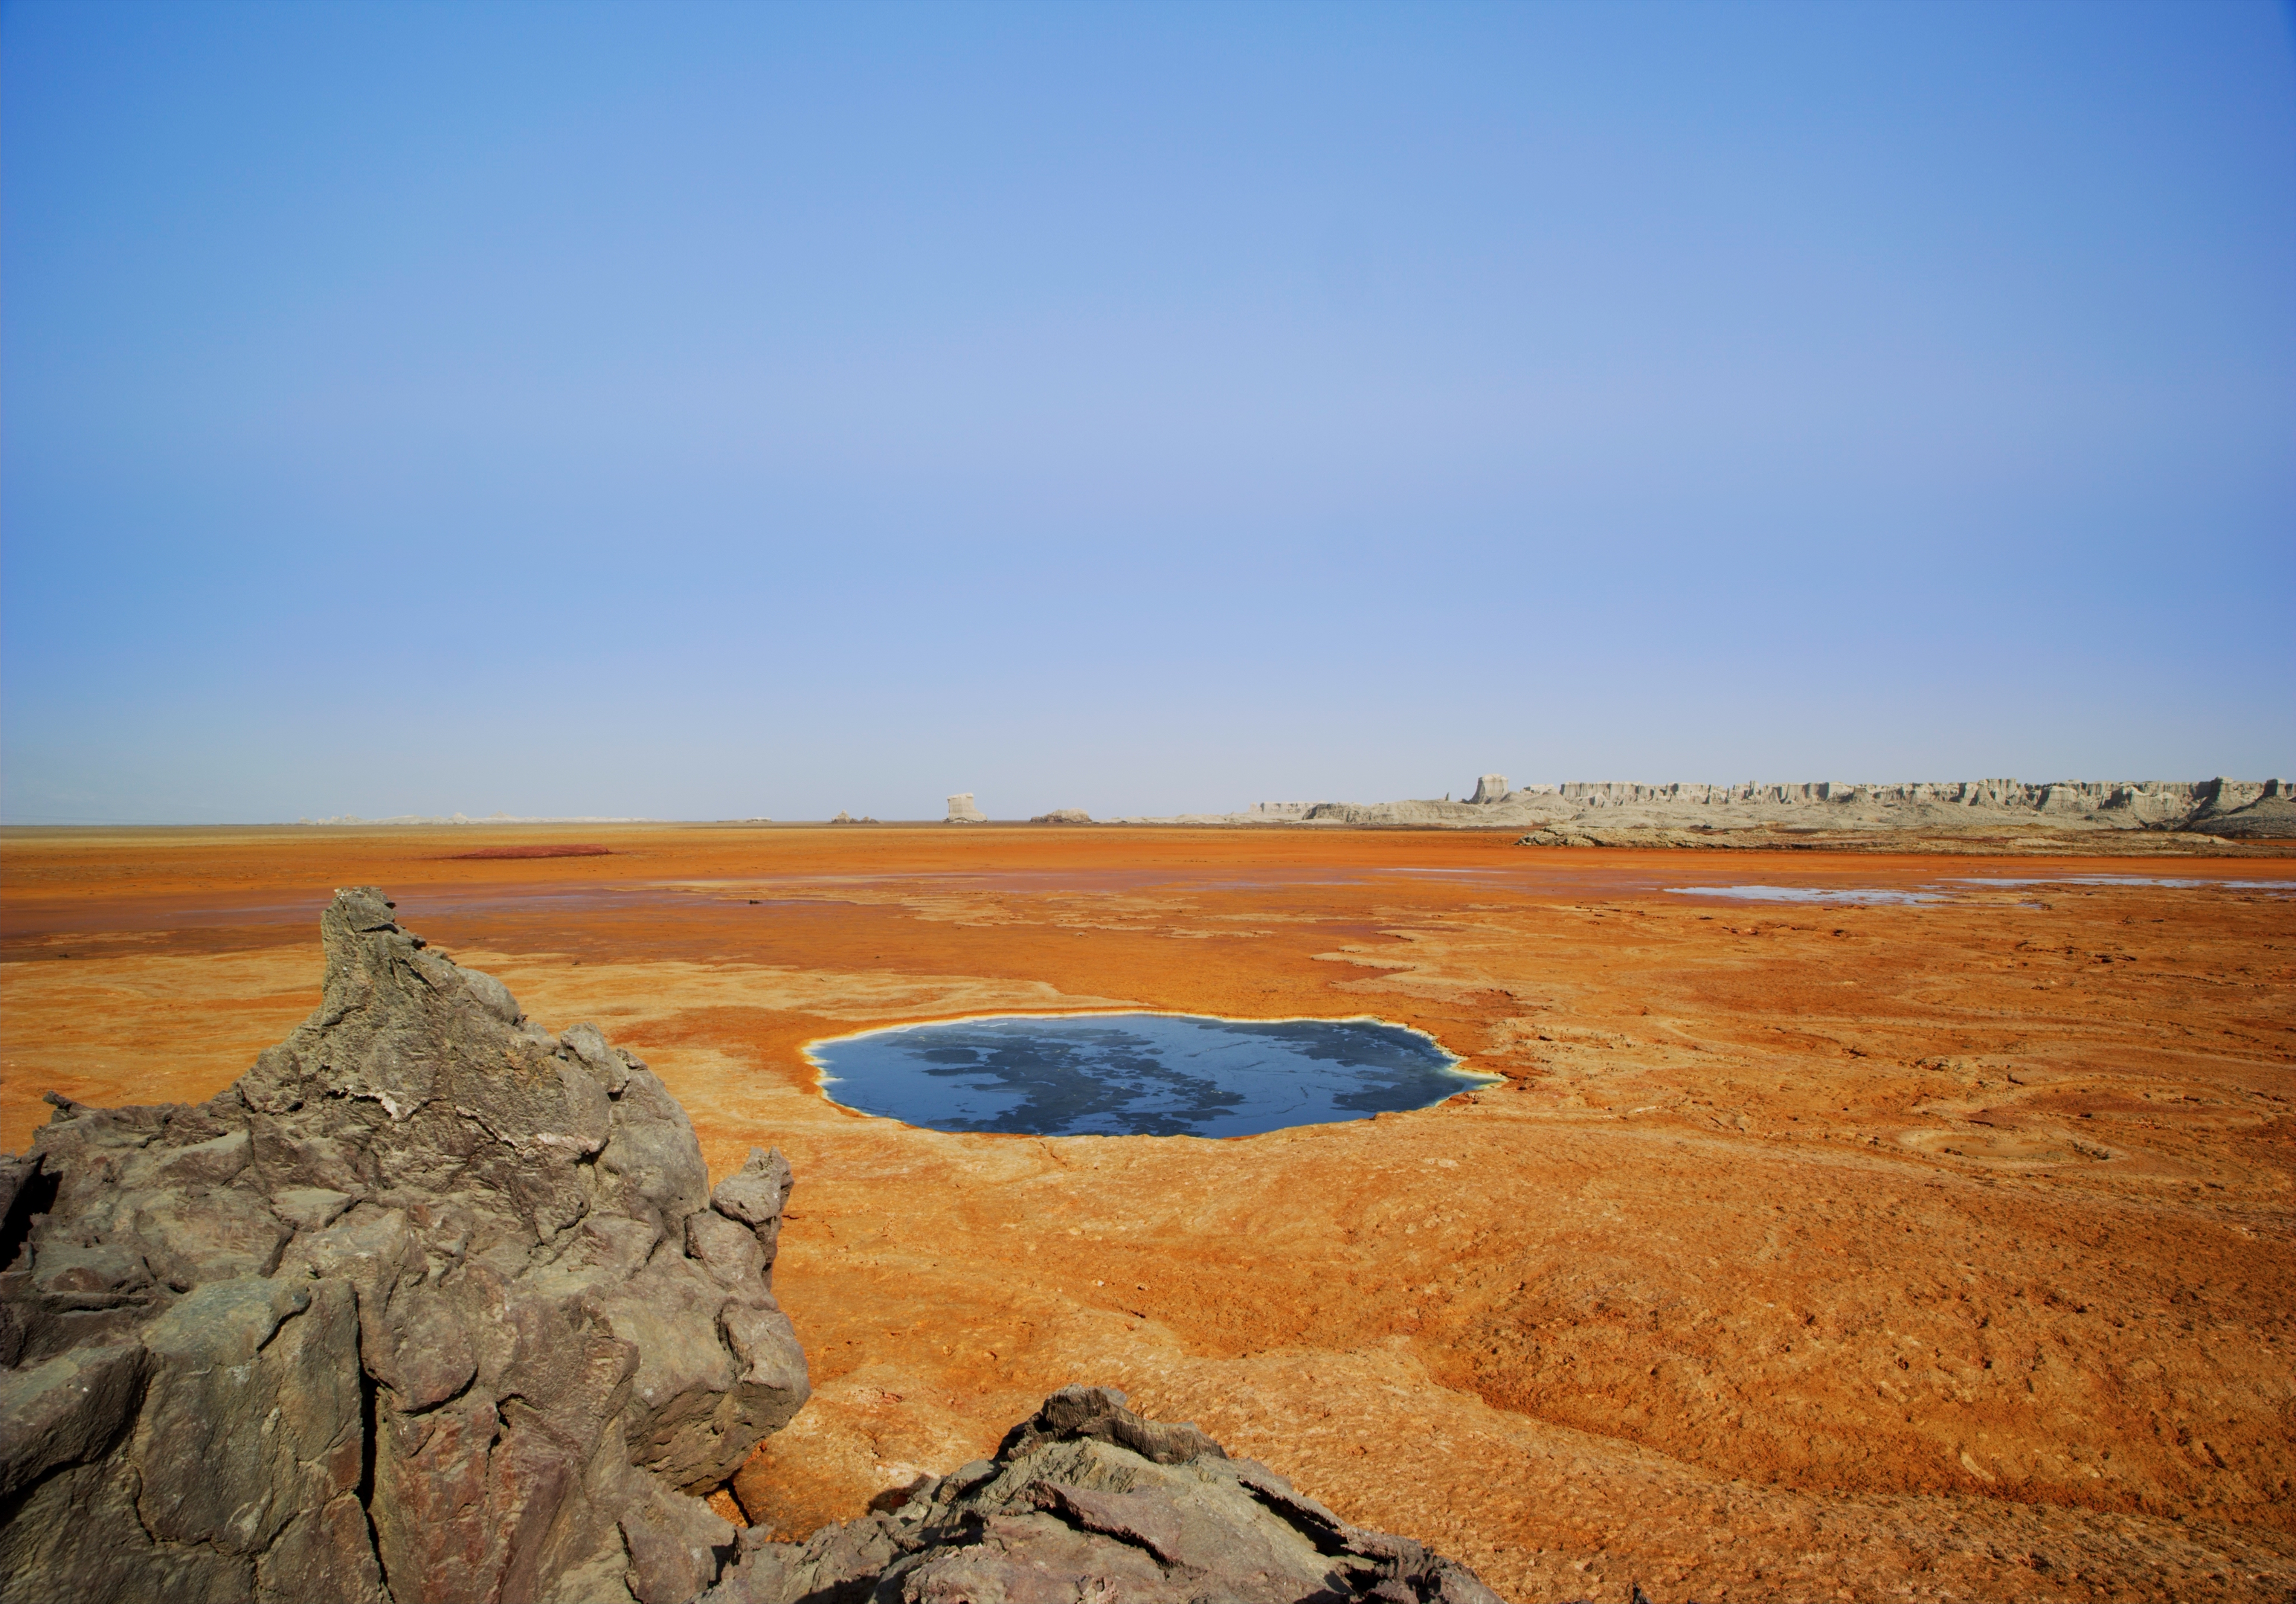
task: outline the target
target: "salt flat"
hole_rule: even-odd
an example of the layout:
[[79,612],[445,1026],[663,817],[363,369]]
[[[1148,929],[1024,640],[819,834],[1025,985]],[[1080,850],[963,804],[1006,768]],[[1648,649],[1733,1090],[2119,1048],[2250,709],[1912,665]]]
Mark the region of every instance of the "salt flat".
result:
[[[551,1027],[592,1018],[653,1065],[692,1114],[716,1174],[777,1142],[799,1173],[777,1282],[811,1361],[816,1398],[736,1482],[755,1518],[794,1532],[975,1456],[1054,1386],[1104,1381],[1273,1465],[1353,1519],[1432,1542],[1513,1597],[1682,1597],[2284,1598],[2296,1580],[2296,1363],[2285,1330],[2296,1286],[2296,862],[2093,860],[1535,849],[1481,832],[1013,828],[757,830],[585,824],[564,835],[605,855],[472,860],[472,849],[549,844],[552,829],[6,833],[0,849],[0,1140],[22,1147],[49,1086],[94,1103],[203,1098],[226,1084],[316,1001],[316,912],[336,884],[384,885],[409,926],[503,980]],[[872,1026],[976,1014],[1136,1007],[1264,1019],[1374,1014],[1424,1031],[1503,1085],[1415,1113],[1226,1140],[945,1135],[850,1112],[820,1096],[801,1044]],[[1747,887],[1833,894],[1823,901],[1729,896]]]

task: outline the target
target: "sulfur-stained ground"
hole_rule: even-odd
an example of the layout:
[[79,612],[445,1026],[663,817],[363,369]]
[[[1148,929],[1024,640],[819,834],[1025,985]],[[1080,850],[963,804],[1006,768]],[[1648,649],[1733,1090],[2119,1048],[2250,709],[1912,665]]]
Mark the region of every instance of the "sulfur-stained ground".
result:
[[[97,1103],[209,1096],[316,1000],[316,913],[335,884],[382,884],[410,926],[502,979],[553,1027],[591,1018],[664,1075],[722,1174],[754,1142],[782,1145],[800,1174],[777,1284],[811,1356],[816,1400],[746,1470],[736,1491],[759,1520],[792,1534],[981,1453],[1045,1393],[1070,1379],[1110,1383],[1275,1467],[1353,1519],[1431,1542],[1515,1598],[1769,1599],[2290,1599],[2296,1576],[2296,861],[2019,860],[1526,849],[1505,835],[1293,830],[586,828],[570,830],[10,832],[0,838],[0,1143],[24,1145],[48,1086]],[[1129,1004],[1255,1017],[1371,1013],[1424,1029],[1506,1084],[1423,1112],[1226,1141],[947,1136],[842,1111],[814,1089],[802,1043],[877,1022]],[[1670,891],[1739,885],[1923,892],[1939,900],[1903,905],[1764,903]],[[557,839],[610,847],[601,857],[468,861],[463,851]]]

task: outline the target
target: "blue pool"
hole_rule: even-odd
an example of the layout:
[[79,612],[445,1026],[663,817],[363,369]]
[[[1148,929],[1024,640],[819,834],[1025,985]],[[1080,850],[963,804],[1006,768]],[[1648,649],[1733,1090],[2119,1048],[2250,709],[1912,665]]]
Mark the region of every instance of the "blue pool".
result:
[[812,1043],[808,1050],[832,1101],[860,1111],[952,1133],[1234,1136],[1426,1107],[1496,1079],[1470,1072],[1424,1033],[1375,1019],[1250,1021],[1145,1012],[1063,1017],[1005,1017],[888,1028]]

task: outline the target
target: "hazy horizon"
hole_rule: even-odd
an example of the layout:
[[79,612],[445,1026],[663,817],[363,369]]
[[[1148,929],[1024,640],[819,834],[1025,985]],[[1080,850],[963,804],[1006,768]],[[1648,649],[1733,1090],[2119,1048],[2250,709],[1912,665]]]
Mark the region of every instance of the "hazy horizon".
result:
[[1203,7],[90,7],[19,0],[0,21],[0,821],[190,823],[403,814],[931,819],[963,789],[996,817],[1226,811],[1261,801],[1464,796],[1480,771],[1528,782],[2266,779],[2296,772],[2296,39],[2280,4]]
[[[832,822],[836,814],[619,815],[514,814],[502,809],[488,814],[452,808],[429,813],[361,814],[268,819],[111,821],[10,819],[0,822],[16,826],[85,824],[89,827],[318,826],[701,823],[817,823]],[[1096,822],[1128,817],[1169,817],[1243,814],[1259,804],[1365,804],[1412,800],[1467,800],[1474,790],[1472,783],[1446,792],[1424,791],[1397,797],[1338,796],[1264,798],[1176,809],[1158,815],[1127,808],[1092,815]],[[2017,776],[1960,777],[1948,781],[1856,780],[1837,776],[1827,783],[1882,790],[1903,784],[2006,782],[2033,785],[2162,782],[2161,776],[2059,776],[2048,781],[2029,781]],[[1815,781],[1524,781],[1509,777],[1512,789],[1555,790],[1582,784],[1699,785],[1797,785],[1822,783]],[[1039,800],[1024,804],[971,793],[990,822],[1015,823],[1069,805]],[[857,822],[914,824],[946,822],[944,806],[911,815],[873,815],[840,809]],[[2214,780],[2289,782],[2284,775],[2216,775],[2165,780],[2171,784],[2202,784]]]

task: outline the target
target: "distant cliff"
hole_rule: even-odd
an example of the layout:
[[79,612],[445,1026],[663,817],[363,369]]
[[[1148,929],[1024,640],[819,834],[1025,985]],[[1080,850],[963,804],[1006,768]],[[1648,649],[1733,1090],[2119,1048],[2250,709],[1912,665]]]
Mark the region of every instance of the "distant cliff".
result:
[[1623,831],[1642,833],[1816,831],[1874,836],[1900,831],[1935,833],[2137,831],[2251,840],[2296,839],[2296,806],[2288,780],[2021,782],[2013,779],[1878,784],[1832,782],[1759,784],[1582,782],[1509,789],[1503,776],[1480,776],[1472,800],[1429,799],[1371,803],[1262,803],[1243,813],[1119,822],[1522,829],[1588,841]]

